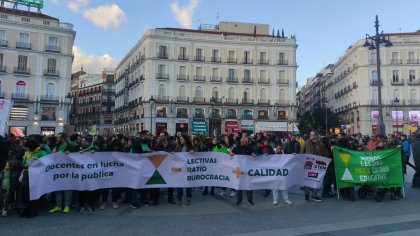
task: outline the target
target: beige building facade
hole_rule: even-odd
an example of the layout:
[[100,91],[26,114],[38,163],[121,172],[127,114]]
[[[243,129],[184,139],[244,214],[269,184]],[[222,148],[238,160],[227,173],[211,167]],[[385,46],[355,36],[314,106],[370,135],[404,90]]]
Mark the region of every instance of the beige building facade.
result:
[[221,134],[239,131],[250,132],[258,131],[258,122],[286,122],[295,120],[296,106],[296,50],[297,46],[295,37],[289,37],[269,35],[269,25],[222,22],[215,27],[197,30],[191,30],[172,28],[162,28],[147,30],[144,35],[119,64],[116,69],[116,132],[131,134],[144,129],[154,132],[167,131],[171,134],[179,132]]
[[39,13],[26,11],[9,9],[5,7],[0,7],[0,97],[13,100],[13,106],[8,124],[10,132],[27,134],[51,134],[62,132],[68,120],[68,112],[70,107],[71,99],[68,95],[70,87],[71,66],[73,58],[72,51],[75,35],[72,24],[59,22],[59,19]]
[[[352,45],[348,49],[336,63],[333,67],[333,74],[327,83],[325,94],[329,102],[328,106],[341,117],[341,128],[348,133],[356,133],[369,134],[376,133],[378,118],[378,76],[376,64],[376,50],[369,50],[363,46],[365,39],[361,39]],[[380,53],[383,113],[386,133],[409,133],[415,130],[420,119],[420,31],[409,33],[397,33],[389,34],[393,46],[389,47],[380,46]]]

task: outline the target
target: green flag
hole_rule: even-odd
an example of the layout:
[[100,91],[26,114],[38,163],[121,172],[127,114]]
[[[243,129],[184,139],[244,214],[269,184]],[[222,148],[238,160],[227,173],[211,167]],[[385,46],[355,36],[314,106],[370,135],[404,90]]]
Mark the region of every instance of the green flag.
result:
[[338,188],[352,187],[358,185],[366,185],[378,188],[403,187],[402,161],[400,148],[389,149],[370,151],[355,151],[334,146],[333,151],[337,185]]

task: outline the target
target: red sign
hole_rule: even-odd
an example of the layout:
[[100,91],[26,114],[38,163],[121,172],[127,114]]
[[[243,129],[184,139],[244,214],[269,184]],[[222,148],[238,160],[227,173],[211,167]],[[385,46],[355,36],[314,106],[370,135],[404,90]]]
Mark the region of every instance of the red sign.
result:
[[226,134],[237,133],[238,131],[238,122],[236,121],[226,121],[225,124],[225,132]]

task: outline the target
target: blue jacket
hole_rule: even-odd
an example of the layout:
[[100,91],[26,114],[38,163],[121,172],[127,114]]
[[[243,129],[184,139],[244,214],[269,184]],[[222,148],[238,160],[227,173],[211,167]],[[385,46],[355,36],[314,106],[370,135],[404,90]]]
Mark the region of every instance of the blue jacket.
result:
[[411,152],[410,146],[410,142],[408,140],[404,140],[401,145],[402,145],[402,149],[405,156],[408,157],[410,156]]

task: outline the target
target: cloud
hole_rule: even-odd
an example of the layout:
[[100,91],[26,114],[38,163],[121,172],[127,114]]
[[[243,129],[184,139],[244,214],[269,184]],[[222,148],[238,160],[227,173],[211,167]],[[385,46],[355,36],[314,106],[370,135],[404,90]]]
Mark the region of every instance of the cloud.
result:
[[127,18],[125,13],[118,5],[114,3],[109,5],[102,5],[95,7],[89,7],[90,0],[72,0],[67,5],[70,10],[76,13],[82,14],[82,15],[96,26],[103,29],[108,29],[112,28],[113,29],[118,30],[122,24],[126,22]]
[[74,56],[75,56],[72,67],[72,72],[76,72],[80,70],[82,66],[84,70],[85,71],[89,73],[100,73],[102,72],[104,68],[115,68],[118,62],[110,55],[108,54],[101,55],[103,56],[90,55],[82,50],[76,46],[74,46],[73,49]]
[[127,20],[126,16],[124,12],[119,6],[115,4],[110,4],[112,5],[103,5],[96,8],[94,8],[86,9],[83,13],[84,17],[85,17],[91,21],[95,26],[105,29],[112,28],[118,30],[122,24]]
[[73,0],[68,3],[68,7],[71,11],[75,12],[79,12],[81,10],[79,9],[86,8],[88,6],[89,2],[89,0]]
[[197,0],[191,0],[190,4],[188,6],[184,7],[180,7],[177,2],[172,2],[171,7],[172,13],[176,20],[180,23],[183,28],[191,28],[192,26],[192,19],[197,7],[198,7],[199,1]]

